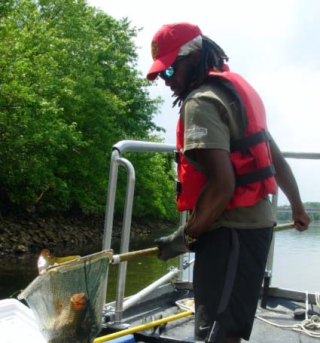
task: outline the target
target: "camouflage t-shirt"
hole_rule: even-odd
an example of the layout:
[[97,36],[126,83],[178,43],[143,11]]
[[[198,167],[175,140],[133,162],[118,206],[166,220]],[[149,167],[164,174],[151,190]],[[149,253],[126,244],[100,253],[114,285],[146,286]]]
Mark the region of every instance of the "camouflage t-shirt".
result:
[[[197,169],[201,171],[201,167],[197,162],[195,158],[194,149],[221,149],[230,152],[230,139],[240,139],[247,123],[242,121],[243,119],[240,113],[241,104],[236,97],[226,88],[220,84],[205,84],[189,94],[181,109],[181,118],[184,125],[184,154],[190,163],[194,165]],[[266,197],[254,205],[249,207],[238,207],[231,210],[225,210],[217,221],[213,223],[212,228],[222,227],[221,226],[233,228],[263,228],[273,226],[276,222],[269,197]]]

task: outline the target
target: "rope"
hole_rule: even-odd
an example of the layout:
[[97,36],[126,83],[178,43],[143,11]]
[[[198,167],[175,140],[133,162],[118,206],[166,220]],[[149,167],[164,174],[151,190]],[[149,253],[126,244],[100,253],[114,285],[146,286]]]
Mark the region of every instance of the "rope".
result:
[[[272,322],[261,317],[257,315],[256,314],[256,318],[273,326],[280,328],[290,328],[294,331],[306,334],[307,335],[314,338],[320,338],[320,331],[319,332],[315,332],[315,330],[320,330],[320,317],[318,315],[314,315],[298,324],[288,325],[282,325]],[[316,292],[315,295],[316,303],[319,308],[320,306],[320,293]]]
[[256,316],[256,318],[269,324],[279,328],[290,328],[295,331],[304,333],[311,337],[318,338],[320,338],[320,332],[315,332],[310,330],[320,330],[320,317],[314,314],[311,318],[303,321],[299,324],[289,325],[282,325],[274,323],[263,318],[259,316]]

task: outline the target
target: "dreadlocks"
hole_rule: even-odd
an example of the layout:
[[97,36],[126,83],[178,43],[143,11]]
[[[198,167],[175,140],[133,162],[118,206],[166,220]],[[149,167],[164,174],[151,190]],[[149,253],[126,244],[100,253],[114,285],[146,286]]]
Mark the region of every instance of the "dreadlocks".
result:
[[202,49],[199,51],[201,55],[200,62],[191,75],[189,84],[185,91],[184,91],[177,97],[173,103],[173,107],[177,104],[180,106],[190,92],[194,89],[198,87],[206,81],[208,72],[211,69],[218,71],[222,71],[224,62],[229,60],[228,56],[225,53],[222,48],[209,38],[207,36],[203,36],[202,45]]

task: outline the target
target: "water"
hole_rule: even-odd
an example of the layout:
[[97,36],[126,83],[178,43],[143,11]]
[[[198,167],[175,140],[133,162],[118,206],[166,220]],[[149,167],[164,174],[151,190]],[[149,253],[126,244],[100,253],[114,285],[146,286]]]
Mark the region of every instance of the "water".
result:
[[[274,263],[272,285],[278,287],[313,292],[320,291],[320,281],[318,269],[318,264],[320,260],[320,223],[316,223],[311,226],[307,232],[300,233],[294,230],[289,230],[276,233]],[[37,256],[30,256],[22,258],[0,258],[0,299],[6,298],[24,288],[37,276],[36,262]],[[176,264],[176,259],[166,263],[159,260],[155,257],[150,257],[137,261],[129,262],[128,269],[126,291],[126,295],[130,295],[135,293],[160,277],[168,271],[169,267]],[[135,237],[131,242],[130,250],[137,250],[154,246],[153,242],[156,237],[146,236]],[[117,266],[110,266],[108,286],[108,301],[114,300],[117,275]],[[100,248],[100,242],[99,246],[73,249],[65,252],[65,255],[70,254],[80,254],[84,255],[98,251]],[[114,248],[117,254],[118,245]]]
[[[22,289],[26,288],[31,281],[38,276],[38,272],[36,266],[38,256],[32,255],[20,257],[16,256],[10,258],[3,256],[0,257],[0,299],[16,296]],[[128,263],[127,272],[126,296],[134,294],[168,272],[169,268],[178,264],[175,258],[169,262],[163,262],[155,256]],[[79,255],[83,256],[94,253],[101,250],[101,241],[99,245],[73,248],[67,250],[59,248],[57,251],[51,250],[52,254],[56,256]],[[143,249],[155,246],[154,240],[160,236],[159,235],[145,235],[134,237],[130,243],[130,251]],[[107,301],[111,301],[115,299],[118,265],[109,265],[108,293]],[[115,241],[113,247],[115,254],[119,253],[119,242]]]
[[320,263],[320,223],[313,223],[306,232],[300,232],[293,230],[282,231],[275,234],[275,246],[273,272],[272,285],[277,287],[293,289],[301,291],[320,292],[319,261]]

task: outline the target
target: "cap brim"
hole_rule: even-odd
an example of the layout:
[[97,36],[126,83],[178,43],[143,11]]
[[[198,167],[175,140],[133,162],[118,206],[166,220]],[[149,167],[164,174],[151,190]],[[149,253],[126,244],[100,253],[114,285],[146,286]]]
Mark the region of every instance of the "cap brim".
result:
[[165,70],[171,66],[175,60],[178,54],[180,49],[178,49],[162,57],[155,59],[147,75],[147,79],[151,81],[155,80],[160,72],[164,71]]

